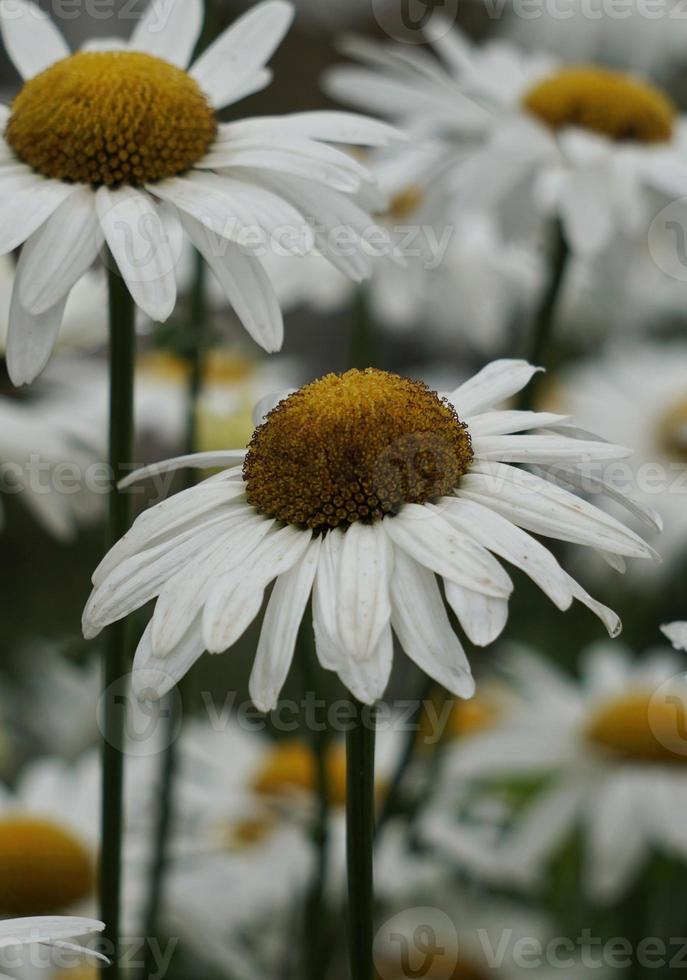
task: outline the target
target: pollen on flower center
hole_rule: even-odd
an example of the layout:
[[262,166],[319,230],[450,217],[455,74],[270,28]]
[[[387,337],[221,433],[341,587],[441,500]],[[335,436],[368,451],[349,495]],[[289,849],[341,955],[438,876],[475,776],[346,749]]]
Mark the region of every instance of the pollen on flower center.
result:
[[358,521],[372,522],[394,513],[403,503],[422,503],[452,491],[474,458],[469,433],[451,406],[423,384],[374,369],[327,376],[299,390],[280,403],[254,433],[244,467],[248,501],[262,513],[290,524],[303,525],[318,531],[348,526]]
[[204,156],[215,136],[216,124],[212,108],[193,77],[165,61],[141,52],[82,52],[60,61],[26,83],[14,101],[4,137],[21,160],[46,177],[97,186],[138,185],[169,178],[187,171]]
[[0,820],[0,916],[28,916],[60,911],[90,896],[95,888],[95,867],[90,853],[81,841],[66,829],[48,820],[21,816],[8,816]]
[[627,761],[642,763],[671,764],[687,763],[687,757],[674,750],[680,717],[675,713],[681,709],[669,698],[653,698],[652,691],[637,691],[609,702],[601,707],[586,730],[587,737],[599,747]]
[[658,436],[660,446],[670,458],[687,463],[687,398],[671,406],[660,421]]
[[622,73],[594,67],[572,67],[536,84],[523,98],[523,107],[554,130],[570,127],[580,127],[610,138],[615,141],[631,141],[643,143],[656,143],[670,140],[677,111],[673,103],[661,90],[646,82]]

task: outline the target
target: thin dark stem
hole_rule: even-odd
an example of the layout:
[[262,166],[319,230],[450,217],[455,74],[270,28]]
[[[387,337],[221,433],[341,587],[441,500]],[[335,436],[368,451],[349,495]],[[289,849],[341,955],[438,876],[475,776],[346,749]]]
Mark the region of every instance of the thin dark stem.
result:
[[[303,941],[303,958],[306,980],[321,980],[324,975],[328,948],[328,930],[326,900],[326,886],[329,846],[330,789],[327,762],[331,741],[330,734],[323,722],[321,728],[307,732],[315,765],[317,807],[313,822],[311,835],[317,858],[312,880],[306,896]],[[317,680],[318,666],[313,641],[311,615],[305,615],[299,634],[298,652],[306,690],[317,698],[318,685]]]
[[424,706],[437,685],[434,681],[423,674],[419,690],[419,696],[412,715],[408,720],[408,728],[402,752],[392,776],[389,788],[376,827],[376,836],[379,837],[385,826],[399,811],[402,807],[405,779],[415,759],[419,742],[419,733],[420,723]]
[[[570,251],[561,222],[557,219],[554,226],[552,236],[550,264],[550,278],[540,305],[535,316],[530,350],[527,358],[531,364],[542,367],[548,367],[550,360],[550,350],[557,309],[562,293],[570,258]],[[522,410],[531,410],[535,404],[542,378],[542,374],[537,374],[519,398],[518,407]]]
[[[128,622],[123,620],[110,627],[106,639],[104,666],[103,731],[103,768],[100,891],[101,918],[105,923],[104,944],[112,965],[102,968],[102,975],[109,980],[120,980],[119,956],[122,844],[123,833],[124,717],[121,700],[114,692],[129,671],[130,647]],[[131,495],[117,491],[116,481],[125,475],[133,459],[134,421],[133,410],[135,344],[135,308],[126,283],[114,268],[109,274],[110,357],[110,467],[115,484],[110,494],[107,544],[110,548],[127,532],[131,518]]]
[[379,353],[373,319],[370,308],[368,288],[362,284],[357,290],[351,313],[352,320],[348,359],[348,367],[362,370],[376,365]]
[[[161,759],[160,786],[149,891],[145,919],[147,938],[158,935],[160,915],[164,899],[165,878],[169,862],[169,843],[174,823],[174,783],[178,765],[178,718],[175,712],[175,700],[170,696],[167,700],[167,724],[170,729],[167,733],[166,746]],[[197,450],[198,402],[202,391],[205,362],[204,341],[206,313],[205,295],[206,265],[201,256],[196,253],[194,282],[190,299],[188,332],[191,339],[188,351],[187,425],[184,454],[190,454]],[[141,979],[146,980],[155,967],[152,944],[147,942]],[[188,674],[181,686],[187,702],[192,699]],[[187,486],[193,485],[196,471],[188,470]]]
[[374,777],[375,773],[375,710],[353,700],[353,720],[347,735],[347,790],[346,813],[348,888],[348,919],[351,980],[372,980],[373,970],[374,909],[373,858],[375,811]]

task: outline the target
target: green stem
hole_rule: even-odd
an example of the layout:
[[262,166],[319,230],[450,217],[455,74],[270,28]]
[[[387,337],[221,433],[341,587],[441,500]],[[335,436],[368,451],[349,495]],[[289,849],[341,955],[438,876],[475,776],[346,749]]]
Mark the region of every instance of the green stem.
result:
[[355,368],[361,370],[374,366],[377,362],[379,351],[374,323],[370,308],[368,287],[363,284],[357,290],[351,312],[352,322],[349,349],[349,368]]
[[[146,930],[145,934],[149,939],[158,935],[164,896],[165,877],[169,862],[169,842],[174,822],[174,782],[178,766],[177,727],[178,719],[175,712],[175,700],[170,696],[167,700],[167,720],[166,747],[161,757],[160,787],[155,833],[153,859],[145,918]],[[189,336],[191,340],[188,351],[187,427],[185,442],[185,454],[192,454],[197,449],[198,416],[198,401],[202,391],[205,361],[204,354],[204,341],[206,314],[205,294],[206,266],[201,256],[196,252],[195,276],[189,304]],[[141,980],[146,980],[155,967],[152,945],[147,942]],[[188,674],[181,686],[189,701],[191,693]],[[187,486],[192,486],[196,472],[188,470]]]
[[[328,753],[331,742],[329,732],[326,728],[309,732],[312,752],[315,765],[317,806],[312,828],[312,838],[317,858],[313,878],[306,897],[303,940],[303,960],[306,980],[321,980],[325,973],[328,948],[328,927],[326,911],[326,886],[329,846],[330,785],[327,764]],[[299,655],[306,691],[316,696],[318,688],[317,677],[318,666],[313,641],[311,614],[304,617],[299,634]]]
[[373,858],[375,814],[375,711],[353,700],[354,716],[347,735],[347,792],[346,813],[348,888],[348,919],[351,980],[372,980],[373,970],[374,909]]
[[[102,824],[101,829],[100,899],[101,918],[105,922],[104,941],[112,965],[102,968],[101,974],[109,980],[120,980],[119,956],[122,844],[123,835],[124,717],[121,702],[114,692],[130,669],[129,623],[124,619],[110,627],[107,633],[104,660]],[[125,282],[115,268],[109,274],[110,364],[110,468],[115,484],[110,495],[107,545],[111,547],[127,532],[131,521],[131,495],[117,490],[116,482],[124,476],[133,459],[134,413],[135,307]]]
[[[531,346],[527,358],[531,364],[543,367],[549,367],[552,337],[558,305],[561,298],[571,253],[566,239],[561,221],[556,219],[552,234],[550,262],[550,278],[534,320]],[[522,410],[531,410],[536,404],[537,396],[542,379],[542,374],[538,373],[520,396],[517,407]]]

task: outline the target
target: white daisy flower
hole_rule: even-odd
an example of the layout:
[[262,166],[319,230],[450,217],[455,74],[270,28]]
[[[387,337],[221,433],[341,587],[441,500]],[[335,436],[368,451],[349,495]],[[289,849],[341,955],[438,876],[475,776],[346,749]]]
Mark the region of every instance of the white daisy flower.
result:
[[457,29],[449,30],[433,21],[431,39],[442,63],[435,62],[425,51],[401,51],[396,47],[354,46],[352,53],[366,62],[364,67],[335,68],[326,78],[327,91],[343,100],[389,116],[404,123],[418,139],[424,135],[433,154],[434,173],[441,173],[451,189],[472,206],[494,206],[527,187],[543,214],[560,217],[568,244],[578,254],[596,254],[605,249],[620,232],[635,233],[647,225],[651,189],[675,198],[687,193],[686,126],[669,97],[656,86],[632,75],[596,67],[559,65],[548,55],[528,54],[501,40],[475,49]]
[[584,887],[592,899],[606,904],[624,896],[657,846],[681,858],[687,857],[687,837],[682,816],[687,795],[687,747],[680,729],[680,704],[685,698],[684,662],[667,650],[655,650],[637,659],[627,650],[600,643],[585,652],[581,682],[574,681],[542,658],[524,651],[514,652],[505,662],[521,700],[493,730],[467,741],[453,769],[453,778],[485,780],[538,777],[543,782],[529,802],[516,812],[500,846],[505,868],[520,869],[519,879],[535,882],[545,873],[549,860],[577,829],[583,833],[585,855],[582,870]]
[[[407,653],[424,671],[457,696],[469,697],[475,692],[469,662],[446,614],[436,576],[444,580],[446,598],[472,642],[491,644],[505,627],[513,584],[498,557],[526,571],[559,608],[568,609],[576,597],[600,617],[613,636],[621,630],[617,616],[590,597],[529,532],[604,550],[617,563],[628,557],[656,557],[651,548],[618,521],[548,479],[548,467],[566,460],[573,479],[586,461],[624,458],[630,451],[594,439],[567,425],[563,416],[496,411],[496,406],[523,388],[538,370],[522,361],[495,361],[443,399],[420,383],[373,369],[326,376],[281,400],[256,430],[248,451],[195,455],[156,466],[146,472],[243,462],[144,513],[105,558],[94,574],[94,590],[82,617],[87,638],[157,597],[155,611],[137,652],[134,673],[136,691],[161,697],[205,651],[219,653],[231,647],[260,612],[268,584],[277,580],[267,608],[251,680],[252,700],[265,712],[275,707],[291,662],[299,626],[312,592],[316,648],[323,668],[334,670],[358,699],[371,704],[383,696],[393,665],[393,631]],[[512,464],[539,464],[541,477]]]
[[[78,941],[88,936],[100,934],[105,928],[103,923],[95,919],[72,916],[47,915],[5,919],[0,922],[0,961],[4,968],[19,968],[19,976],[26,977],[26,971],[24,965],[17,962],[27,958],[30,962],[30,947],[37,945],[68,953],[77,954],[96,961],[107,962],[106,958]],[[81,974],[81,970],[78,966],[75,970],[66,969],[63,975],[74,977]]]
[[[119,39],[99,39],[73,55],[53,23],[30,0],[17,0],[0,8],[2,32],[7,50],[26,83],[10,106],[1,110],[4,132],[0,147],[0,253],[5,254],[25,243],[18,268],[7,348],[9,370],[15,384],[30,382],[48,362],[69,293],[106,244],[138,307],[153,320],[165,321],[174,309],[177,289],[175,269],[184,233],[207,260],[248,333],[269,352],[282,346],[283,325],[279,306],[258,254],[276,245],[297,254],[307,253],[315,241],[333,262],[359,281],[370,273],[365,238],[374,223],[352,197],[372,180],[360,162],[327,143],[384,145],[399,134],[377,122],[344,113],[310,113],[218,123],[214,113],[267,86],[272,74],[264,67],[291,24],[292,6],[282,0],[268,0],[247,12],[186,70],[203,23],[203,0],[166,0],[151,5],[126,45]],[[346,230],[346,249],[333,239],[342,228]]]
[[671,641],[675,649],[687,651],[687,622],[676,622],[662,627],[662,631],[667,638]]
[[670,571],[687,551],[687,399],[685,391],[687,372],[687,344],[676,341],[668,344],[645,342],[611,346],[602,356],[581,363],[560,374],[552,386],[549,398],[543,398],[547,407],[574,415],[581,426],[593,426],[604,438],[614,441],[629,440],[636,452],[631,463],[617,466],[611,478],[618,487],[630,493],[638,492],[649,500],[665,530],[661,548],[666,571]]
[[0,394],[0,527],[4,510],[3,498],[17,497],[49,534],[61,541],[72,541],[80,525],[95,521],[102,513],[104,495],[96,493],[87,478],[90,469],[104,459],[106,436],[106,414],[90,413],[90,401],[78,387],[65,384],[56,376],[43,384],[24,399]]

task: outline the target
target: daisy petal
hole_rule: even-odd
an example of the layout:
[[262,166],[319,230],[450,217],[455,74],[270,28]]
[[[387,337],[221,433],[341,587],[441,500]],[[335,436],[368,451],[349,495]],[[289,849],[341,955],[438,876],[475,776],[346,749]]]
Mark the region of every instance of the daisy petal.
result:
[[470,419],[469,425],[471,436],[476,437],[508,435],[540,428],[546,428],[567,421],[569,416],[560,415],[549,413],[525,411],[496,411],[478,415]]
[[3,0],[0,10],[0,27],[7,52],[24,81],[31,79],[58,61],[68,57],[71,53],[65,40],[48,15],[35,4],[26,0]]
[[51,309],[37,316],[28,313],[21,304],[18,297],[18,286],[16,280],[10,310],[6,351],[7,367],[10,378],[15,386],[31,383],[43,370],[47,364],[52,352],[61,326],[68,297],[66,296]]
[[131,50],[140,51],[165,60],[185,70],[190,62],[203,25],[204,10],[202,0],[150,0],[148,9],[134,31],[129,44]]
[[301,622],[311,594],[319,559],[321,538],[313,538],[304,555],[296,565],[278,578],[267,607],[250,680],[250,695],[257,708],[264,713],[272,711],[276,706],[291,664]]
[[521,391],[541,368],[534,367],[525,361],[504,359],[492,362],[448,396],[461,418],[466,420],[496,406]]
[[130,187],[123,187],[117,190],[100,187],[96,194],[96,209],[105,238],[119,269],[136,304],[155,322],[165,322],[173,312],[176,301],[175,257],[150,195]]
[[497,598],[508,598],[513,590],[512,582],[503,568],[487,551],[454,528],[437,510],[424,506],[411,504],[405,506],[398,516],[383,521],[382,526],[395,545],[400,548],[416,561],[444,578],[466,587]]
[[357,700],[367,705],[373,705],[382,698],[388,685],[393,663],[393,640],[391,628],[387,625],[382,632],[378,642],[370,657],[363,662],[345,656],[336,671],[342,682]]
[[405,136],[399,130],[383,122],[353,113],[334,111],[310,111],[271,117],[260,117],[227,124],[221,128],[222,134],[230,138],[256,138],[269,131],[276,136],[299,137],[306,139],[343,144],[382,147]]
[[161,461],[139,469],[118,482],[118,488],[122,490],[151,477],[162,474],[174,472],[184,468],[201,469],[211,469],[228,465],[232,463],[242,462],[246,454],[246,450],[228,450],[224,451],[209,451],[202,453],[196,453]]
[[221,247],[213,248],[210,241],[211,233],[191,217],[183,214],[182,221],[191,240],[213,270],[236,314],[245,328],[258,345],[270,353],[281,349],[284,334],[283,319],[278,299],[267,274],[259,260],[228,240],[222,240]]
[[391,624],[404,651],[423,671],[457,697],[468,698],[473,697],[475,686],[467,657],[448,619],[436,579],[433,573],[397,548],[391,586],[392,612]]
[[64,183],[47,179],[32,173],[29,169],[22,166],[15,169],[7,167],[0,169],[0,255],[6,254],[23,244],[37,229],[47,221],[66,199],[76,192],[78,185]]
[[586,857],[585,877],[594,900],[606,904],[626,893],[634,878],[639,872],[649,852],[648,841],[642,826],[641,809],[644,791],[641,778],[629,768],[608,776],[602,785],[598,787],[593,804],[588,810],[588,849]]
[[595,615],[599,618],[606,628],[611,638],[616,638],[622,633],[622,624],[620,619],[616,613],[612,610],[596,600],[578,583],[570,576],[570,583],[574,598],[581,602],[584,605]]
[[318,658],[325,669],[336,670],[343,657],[336,641],[337,627],[337,572],[339,556],[343,543],[344,533],[339,529],[333,529],[323,540],[318,567],[313,590],[313,622]]
[[484,647],[496,641],[505,628],[508,618],[508,600],[486,596],[450,582],[445,582],[445,588],[447,601],[456,615],[469,640],[477,646]]
[[112,36],[108,37],[102,37],[89,39],[81,46],[80,50],[85,52],[116,51],[123,51],[129,49],[129,44],[127,40],[117,36]]
[[687,651],[687,622],[677,622],[672,624],[662,626],[661,630],[677,650],[683,650]]
[[138,646],[134,660],[132,674],[132,685],[135,696],[141,700],[158,700],[165,696],[188,672],[205,651],[199,618],[189,628],[183,638],[167,656],[162,658],[154,656],[151,639],[152,624],[148,625]]
[[20,300],[25,308],[33,314],[42,314],[56,305],[70,290],[95,261],[104,241],[95,210],[95,197],[90,187],[79,187],[54,213],[50,218],[27,242],[22,255],[21,278],[18,274]]
[[70,916],[30,916],[17,919],[7,919],[0,922],[0,949],[30,943],[49,944],[56,940],[76,938],[103,931],[105,926],[102,922],[89,918]]
[[388,624],[391,613],[389,582],[393,561],[393,548],[380,523],[367,525],[357,521],[346,532],[338,557],[337,576],[338,610],[338,625],[337,638],[343,652],[357,661],[369,659],[377,647],[382,632]]
[[626,459],[633,455],[633,450],[600,441],[585,441],[553,435],[528,435],[505,435],[483,436],[472,439],[475,458],[513,463],[552,464],[565,461],[584,462],[599,460]]
[[215,108],[220,109],[232,103],[250,78],[260,72],[270,58],[288,30],[293,18],[293,6],[283,0],[267,0],[255,7],[241,17],[210,46],[193,66],[190,73],[210,99]]

